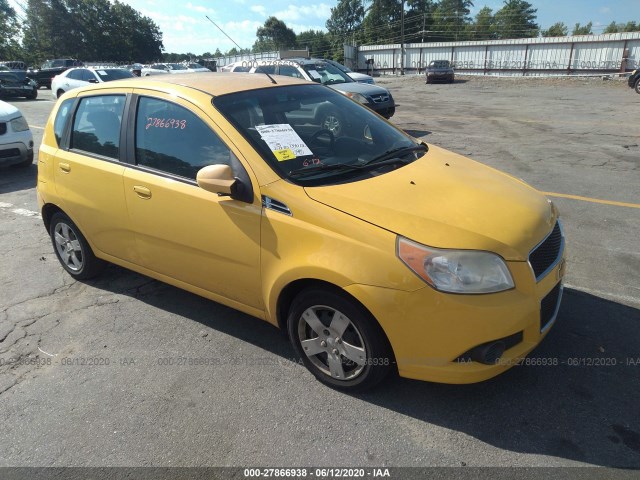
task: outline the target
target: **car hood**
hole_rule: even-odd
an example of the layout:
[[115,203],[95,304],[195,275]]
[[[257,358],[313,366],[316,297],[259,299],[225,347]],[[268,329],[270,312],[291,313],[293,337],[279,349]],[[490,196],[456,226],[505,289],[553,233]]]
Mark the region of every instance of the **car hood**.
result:
[[335,85],[327,85],[334,89],[342,92],[346,92],[357,93],[370,96],[371,95],[385,94],[389,94],[388,90],[382,87],[375,85],[368,84],[355,82],[333,84]]
[[7,121],[21,115],[19,109],[10,104],[0,100],[0,120]]
[[529,253],[552,228],[556,220],[553,210],[546,197],[520,180],[464,157],[430,145],[430,150],[426,155],[410,164],[391,172],[361,181],[321,187],[305,187],[306,194],[314,200],[395,233],[429,246],[443,248],[487,250],[497,253],[507,260],[526,261]]
[[369,75],[364,74],[357,72],[351,72],[347,73],[347,75],[356,81],[372,81],[373,79],[374,78]]

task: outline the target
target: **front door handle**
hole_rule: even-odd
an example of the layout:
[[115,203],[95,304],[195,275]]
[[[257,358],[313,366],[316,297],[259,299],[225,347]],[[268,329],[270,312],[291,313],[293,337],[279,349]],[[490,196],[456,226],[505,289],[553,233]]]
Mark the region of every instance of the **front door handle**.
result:
[[137,186],[137,185],[133,187],[133,189],[140,198],[145,199],[150,199],[152,196],[150,189],[146,187],[142,186]]
[[65,173],[69,173],[71,169],[70,165],[67,163],[59,163],[59,167],[61,171]]

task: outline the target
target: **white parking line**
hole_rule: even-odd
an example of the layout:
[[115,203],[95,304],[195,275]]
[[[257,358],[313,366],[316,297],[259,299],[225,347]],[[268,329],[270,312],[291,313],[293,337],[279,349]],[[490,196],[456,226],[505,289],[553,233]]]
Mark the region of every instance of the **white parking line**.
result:
[[0,209],[7,210],[15,214],[22,216],[34,218],[41,218],[41,215],[37,212],[22,208],[15,208],[14,209],[15,205],[8,203],[4,202],[0,202]]

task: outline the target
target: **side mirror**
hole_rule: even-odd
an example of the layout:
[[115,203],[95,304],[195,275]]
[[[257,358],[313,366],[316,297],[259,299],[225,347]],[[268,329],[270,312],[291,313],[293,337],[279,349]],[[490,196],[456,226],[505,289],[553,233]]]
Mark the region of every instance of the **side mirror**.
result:
[[199,170],[196,177],[196,181],[199,187],[209,192],[216,193],[221,196],[231,196],[233,186],[236,182],[231,167],[223,164],[216,164],[207,166]]
[[89,79],[88,82],[91,83],[98,83],[98,80],[94,78],[95,79]]

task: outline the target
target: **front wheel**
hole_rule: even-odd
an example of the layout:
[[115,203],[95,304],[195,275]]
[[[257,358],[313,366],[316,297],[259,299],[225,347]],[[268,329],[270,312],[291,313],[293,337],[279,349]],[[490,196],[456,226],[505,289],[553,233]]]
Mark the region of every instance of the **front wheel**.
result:
[[640,94],[640,77],[637,81],[636,79],[634,90],[635,88],[636,93]]
[[32,91],[27,95],[24,97],[27,99],[33,100],[38,98],[37,97],[38,93],[37,88],[34,87]]
[[91,278],[95,276],[102,271],[106,263],[102,260],[98,259],[93,253],[87,241],[73,221],[65,213],[59,212],[54,214],[51,220],[49,233],[51,238],[55,253],[64,269],[73,277],[78,280],[83,280]]
[[386,336],[370,313],[352,299],[337,291],[321,288],[313,288],[304,291],[297,296],[290,309],[288,319],[288,332],[295,351],[305,365],[320,382],[335,388],[351,391],[361,391],[375,386],[392,370],[393,362],[391,352]]

